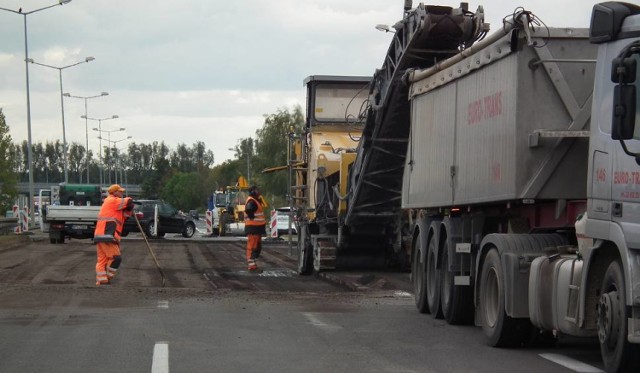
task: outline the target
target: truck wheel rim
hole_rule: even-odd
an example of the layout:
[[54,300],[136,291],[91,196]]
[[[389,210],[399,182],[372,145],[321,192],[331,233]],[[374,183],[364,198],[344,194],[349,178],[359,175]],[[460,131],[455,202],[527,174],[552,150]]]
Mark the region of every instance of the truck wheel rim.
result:
[[597,310],[597,316],[598,336],[600,343],[605,345],[610,349],[615,349],[620,331],[620,319],[621,315],[619,311],[619,305],[617,291],[613,291],[601,295]]

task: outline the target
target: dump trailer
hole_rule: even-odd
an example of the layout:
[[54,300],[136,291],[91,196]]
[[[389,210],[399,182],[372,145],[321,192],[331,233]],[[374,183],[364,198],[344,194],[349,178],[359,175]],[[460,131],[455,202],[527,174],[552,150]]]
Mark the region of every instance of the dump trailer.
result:
[[490,346],[519,346],[536,338],[552,339],[562,335],[598,338],[604,366],[608,372],[640,372],[640,143],[636,101],[638,61],[640,57],[640,6],[611,2],[594,5],[590,29],[560,29],[530,26],[536,16],[524,10],[509,18],[502,29],[469,49],[430,68],[408,71],[404,78],[409,86],[410,127],[402,181],[402,209],[411,217],[412,279],[417,309],[453,324],[472,323],[481,326]]

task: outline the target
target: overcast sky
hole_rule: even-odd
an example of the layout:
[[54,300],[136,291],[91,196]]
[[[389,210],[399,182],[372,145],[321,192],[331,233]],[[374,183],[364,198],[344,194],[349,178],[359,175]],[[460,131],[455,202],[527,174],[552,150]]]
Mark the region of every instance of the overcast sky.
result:
[[[88,117],[95,118],[120,117],[102,122],[102,130],[125,128],[125,132],[111,132],[111,140],[130,139],[116,143],[121,148],[131,141],[139,143],[164,142],[174,150],[178,142],[189,145],[202,140],[214,154],[217,164],[233,157],[232,147],[242,138],[253,136],[263,123],[263,116],[299,104],[304,108],[305,92],[301,82],[309,75],[372,75],[382,64],[393,34],[376,31],[375,24],[393,24],[401,18],[404,0],[233,0],[74,0],[68,4],[27,15],[29,57],[38,62],[59,67],[82,61],[88,56],[96,57],[94,61],[63,70],[63,91],[76,96],[94,96],[106,91],[110,95],[88,100]],[[24,16],[0,10],[0,103],[15,142],[27,139],[27,114],[25,81]],[[593,0],[486,0],[480,3],[469,2],[470,11],[482,6],[493,31],[501,27],[501,19],[522,5],[552,27],[588,27]],[[34,143],[62,139],[62,128],[59,73],[56,69],[29,65],[32,139]],[[67,142],[86,143],[84,99],[64,98]],[[0,7],[28,12],[53,4],[58,0],[0,0]],[[98,153],[98,132],[90,130],[99,123],[89,121],[89,147]],[[434,4],[458,6],[460,2],[442,1]]]

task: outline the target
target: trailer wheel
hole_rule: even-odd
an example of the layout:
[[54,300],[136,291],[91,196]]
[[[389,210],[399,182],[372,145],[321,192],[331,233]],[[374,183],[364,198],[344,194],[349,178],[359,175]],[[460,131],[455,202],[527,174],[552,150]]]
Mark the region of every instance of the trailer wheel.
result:
[[480,305],[481,319],[483,331],[490,345],[496,347],[514,347],[522,344],[530,335],[531,329],[531,325],[528,319],[514,319],[507,315],[505,311],[505,300],[503,270],[498,251],[494,248],[489,251],[485,258],[480,276],[480,297],[479,301]]
[[313,267],[313,250],[309,228],[308,224],[304,224],[299,227],[297,246],[298,250],[298,275],[308,275],[312,273]]
[[455,272],[449,271],[449,247],[450,241],[447,240],[443,249],[442,256],[441,304],[443,315],[447,323],[455,325],[472,323],[473,318],[473,308],[471,286],[455,286]]
[[433,234],[429,242],[426,258],[426,289],[428,305],[432,317],[439,319],[443,318],[441,303],[441,274],[437,267],[437,258],[438,238],[436,234]]
[[597,326],[601,353],[606,372],[640,372],[640,347],[627,341],[628,319],[631,315],[626,306],[626,295],[624,277],[621,264],[617,259],[609,264],[604,276],[600,293],[600,297],[597,308]]
[[422,231],[420,231],[415,239],[413,243],[413,249],[412,268],[411,273],[413,285],[415,301],[417,307],[420,313],[429,313],[429,306],[427,300],[426,290],[427,286],[426,281],[426,255],[422,255],[425,249],[423,248],[422,241]]

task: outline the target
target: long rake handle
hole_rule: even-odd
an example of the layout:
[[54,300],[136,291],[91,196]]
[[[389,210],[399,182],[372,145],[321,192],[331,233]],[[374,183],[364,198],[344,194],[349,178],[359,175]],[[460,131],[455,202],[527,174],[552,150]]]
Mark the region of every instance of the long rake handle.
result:
[[159,264],[155,255],[147,239],[146,234],[143,229],[135,213],[133,213],[134,219],[135,217],[136,222],[145,242],[149,252],[161,276],[162,280],[162,287],[165,287],[166,279],[166,277],[162,269]]

